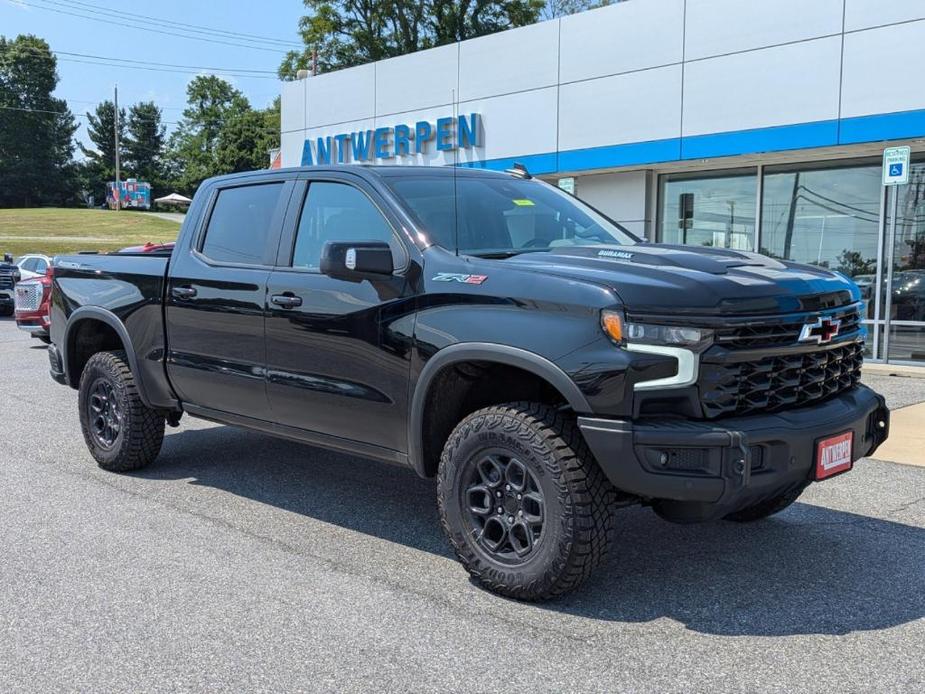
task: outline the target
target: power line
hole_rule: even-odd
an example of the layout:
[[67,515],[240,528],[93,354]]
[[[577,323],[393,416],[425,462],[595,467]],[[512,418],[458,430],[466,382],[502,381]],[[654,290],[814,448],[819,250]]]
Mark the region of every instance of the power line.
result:
[[[48,50],[56,56],[79,56],[77,57],[58,57],[60,61],[129,69],[182,74],[198,74],[202,72],[209,72],[220,76],[278,80],[273,71],[242,68],[219,68],[203,66],[181,65],[94,55],[62,51]],[[46,55],[46,50],[33,47],[15,47],[15,49],[32,53],[36,58]],[[12,51],[14,47],[8,47],[6,51]]]
[[[46,109],[29,108],[23,107],[0,106],[0,110],[8,110],[22,112],[26,112],[43,113],[59,115],[71,115],[77,118],[91,118],[90,114],[83,113],[74,113],[70,111],[58,111]],[[138,118],[138,120],[145,122],[158,122],[165,125],[179,125],[183,121],[169,121],[150,118]],[[278,133],[280,129],[272,127],[262,127],[255,129],[261,132],[272,133]]]
[[[172,25],[189,30],[200,30],[205,33],[243,38],[250,41],[284,45],[301,48],[305,48],[302,44],[296,41],[289,40],[231,31],[184,22],[178,22],[160,17],[144,15],[133,12],[133,17],[150,20],[161,24]],[[109,8],[90,3],[71,0],[70,5],[76,5],[86,7],[87,11],[104,10],[107,17]],[[39,0],[43,1],[50,1],[57,5],[63,4],[52,0]],[[99,15],[100,12],[93,12]]]
[[[139,66],[88,60],[84,60],[75,58],[60,58],[61,61],[75,63],[127,69],[179,74],[199,74],[194,71],[164,68]],[[213,70],[209,71],[218,76],[260,79],[270,79],[274,80],[278,78],[265,75],[240,74],[227,72],[220,72]]]
[[99,18],[42,5],[36,5],[24,0],[19,0],[18,4],[28,7],[112,25],[125,27],[179,38],[183,38],[217,44],[227,45],[239,48],[258,50],[279,54],[286,54],[287,51],[253,45],[249,45],[192,35],[177,33],[176,29],[168,31],[126,23],[107,18]]
[[[221,67],[181,64],[163,63],[147,60],[129,59],[112,56],[104,56],[67,51],[49,49],[47,51],[55,55],[60,55],[99,60],[123,62],[161,67],[182,68],[190,69],[242,73],[256,73],[276,76],[276,71],[260,69]],[[5,50],[10,51],[14,50],[31,52],[42,55],[46,53],[46,49],[32,46],[16,46],[8,43]]]

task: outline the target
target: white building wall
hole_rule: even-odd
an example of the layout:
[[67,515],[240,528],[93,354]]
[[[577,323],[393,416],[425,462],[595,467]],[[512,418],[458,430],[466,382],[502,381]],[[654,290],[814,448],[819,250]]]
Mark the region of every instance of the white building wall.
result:
[[581,176],[576,182],[576,195],[641,237],[646,236],[647,211],[646,206],[646,173],[641,171],[608,174],[600,174]]
[[649,169],[654,165],[739,155],[925,137],[925,90],[918,88],[925,57],[925,0],[777,0],[768,3],[737,0],[629,0],[604,8],[435,49],[281,85],[283,165],[300,165],[305,139],[426,120],[474,112],[481,114],[483,142],[477,149],[437,153],[432,142],[424,154],[384,160],[380,163],[434,164],[464,163],[504,169],[517,159],[539,174],[579,175],[578,195],[590,195],[615,218],[634,223],[644,220],[645,190],[637,200],[642,175],[586,177],[590,173]]

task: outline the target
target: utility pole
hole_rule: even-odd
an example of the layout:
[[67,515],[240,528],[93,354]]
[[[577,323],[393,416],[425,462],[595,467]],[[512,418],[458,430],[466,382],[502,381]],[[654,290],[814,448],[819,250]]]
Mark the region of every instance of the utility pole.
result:
[[115,155],[115,178],[114,195],[116,202],[115,208],[118,212],[121,208],[120,165],[119,111],[118,94],[118,88],[116,84],[114,87],[114,133]]

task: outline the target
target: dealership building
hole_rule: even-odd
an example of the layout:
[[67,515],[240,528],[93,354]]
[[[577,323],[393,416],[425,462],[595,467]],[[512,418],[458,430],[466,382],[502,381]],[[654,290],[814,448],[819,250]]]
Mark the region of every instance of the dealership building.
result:
[[[881,362],[925,362],[925,0],[629,0],[607,7],[430,50],[282,84],[282,164],[357,163],[447,165],[506,169],[519,161],[533,174],[571,191],[640,236],[655,241],[748,250],[836,269],[854,277],[868,302],[868,356]],[[904,145],[912,149],[906,185],[884,186],[881,163],[884,148]]]

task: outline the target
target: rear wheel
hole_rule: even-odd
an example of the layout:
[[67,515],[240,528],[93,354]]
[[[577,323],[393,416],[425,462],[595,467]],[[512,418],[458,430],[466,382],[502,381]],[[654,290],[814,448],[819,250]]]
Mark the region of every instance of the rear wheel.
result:
[[801,483],[794,488],[758,503],[727,515],[723,519],[738,522],[750,522],[761,520],[784,510],[796,501],[808,485],[807,483]]
[[79,415],[84,438],[89,450],[101,468],[109,471],[124,472],[140,469],[154,460],[160,451],[164,433],[164,418],[143,404],[123,351],[97,353],[90,358],[82,372],[79,389]]
[[463,565],[482,585],[499,594],[525,600],[541,600],[562,594],[579,586],[605,556],[614,526],[618,495],[591,455],[572,418],[548,406],[532,403],[514,403],[485,408],[465,417],[450,436],[442,454],[438,475],[438,505],[443,528]]

